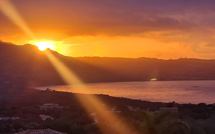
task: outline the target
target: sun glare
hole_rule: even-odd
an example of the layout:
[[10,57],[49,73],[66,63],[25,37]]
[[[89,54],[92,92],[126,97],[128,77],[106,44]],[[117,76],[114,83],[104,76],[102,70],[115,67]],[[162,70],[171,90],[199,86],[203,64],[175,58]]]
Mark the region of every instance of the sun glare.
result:
[[51,41],[42,41],[44,42],[38,41],[34,41],[32,44],[36,45],[39,49],[39,50],[43,51],[49,48],[49,49],[54,50],[55,50],[55,42]]

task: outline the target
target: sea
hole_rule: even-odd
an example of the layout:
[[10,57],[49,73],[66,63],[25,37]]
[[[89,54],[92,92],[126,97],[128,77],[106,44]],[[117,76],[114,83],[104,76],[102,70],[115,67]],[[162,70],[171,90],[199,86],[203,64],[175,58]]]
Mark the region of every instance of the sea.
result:
[[77,86],[69,86],[65,85],[53,86],[43,87],[37,88],[41,90],[45,90],[48,88],[58,91],[63,91],[75,93],[92,94],[103,94],[118,97],[128,98],[132,99],[148,101],[155,102],[171,102],[175,101],[177,103],[184,103],[188,104],[189,103],[196,104],[200,103],[213,104],[215,103],[215,80],[203,80],[199,81],[161,81],[127,82],[120,82],[98,83],[90,83],[84,84],[84,88],[77,88]]

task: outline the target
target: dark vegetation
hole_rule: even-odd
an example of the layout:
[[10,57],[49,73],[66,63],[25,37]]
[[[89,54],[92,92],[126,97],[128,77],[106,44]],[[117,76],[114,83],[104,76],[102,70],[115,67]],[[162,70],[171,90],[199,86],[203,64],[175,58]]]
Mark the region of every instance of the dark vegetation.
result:
[[[97,125],[90,126],[89,124],[93,123],[92,119],[77,99],[76,94],[72,93],[52,91],[51,90],[41,91],[36,90],[32,89],[26,89],[25,92],[15,94],[11,94],[8,98],[8,94],[7,96],[1,95],[0,112],[0,117],[21,117],[17,120],[0,121],[0,133],[12,133],[29,129],[44,129],[48,128],[59,131],[68,133],[70,134],[101,133],[97,126]],[[123,98],[112,97],[107,95],[96,95],[99,99],[103,101],[105,105],[109,106],[111,110],[111,108],[116,106],[116,110],[121,111],[121,113],[119,113],[123,120],[140,133],[149,134],[213,134],[215,130],[214,131],[215,117],[215,105],[208,105],[201,103],[197,105],[191,104],[178,104],[174,102],[167,103],[153,102],[142,101],[138,100],[134,100]],[[46,103],[55,103],[65,107],[63,109],[41,110],[39,107]],[[171,107],[176,105],[179,109],[179,113],[167,112],[153,113],[161,107]],[[41,114],[45,114],[53,117],[55,120],[50,120],[42,121],[39,116]],[[105,124],[104,120],[97,116],[98,122],[103,125],[107,128],[107,132],[111,130],[108,129],[111,124]],[[128,106],[132,106],[135,110],[133,111],[129,110]],[[92,109],[92,113],[95,110],[97,109]],[[83,94],[82,96],[88,96]]]

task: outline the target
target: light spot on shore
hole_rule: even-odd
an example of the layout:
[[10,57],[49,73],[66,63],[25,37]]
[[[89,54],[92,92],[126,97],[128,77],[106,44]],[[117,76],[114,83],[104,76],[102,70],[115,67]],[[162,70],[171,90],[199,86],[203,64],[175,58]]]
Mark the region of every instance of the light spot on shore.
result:
[[157,81],[157,78],[153,78],[151,79],[149,80],[151,81]]

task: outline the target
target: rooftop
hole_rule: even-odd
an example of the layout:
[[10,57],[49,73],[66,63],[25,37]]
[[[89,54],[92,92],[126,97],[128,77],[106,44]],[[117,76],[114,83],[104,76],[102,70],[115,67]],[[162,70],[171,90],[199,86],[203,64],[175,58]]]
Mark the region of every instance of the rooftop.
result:
[[54,130],[48,129],[40,129],[38,130],[28,130],[16,133],[14,134],[65,134],[67,133],[59,132]]

